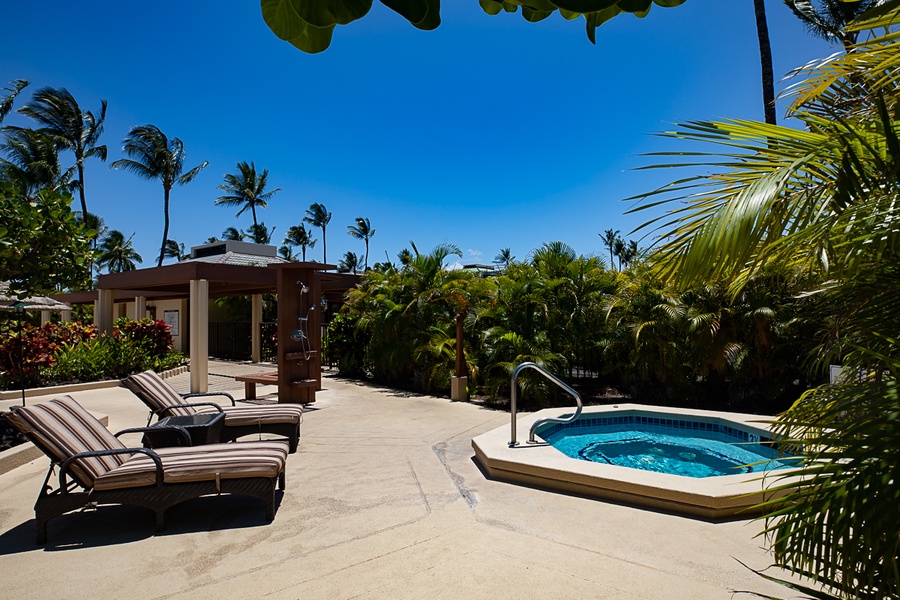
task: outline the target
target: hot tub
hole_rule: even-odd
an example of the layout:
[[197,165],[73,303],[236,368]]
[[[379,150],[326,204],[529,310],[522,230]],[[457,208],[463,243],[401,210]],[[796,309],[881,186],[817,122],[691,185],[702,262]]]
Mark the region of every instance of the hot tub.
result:
[[[705,468],[691,469],[697,457],[691,455],[701,451],[694,440],[685,444],[651,445],[648,455],[630,456],[614,465],[622,449],[614,446],[595,446],[596,440],[580,446],[576,443],[570,453],[592,455],[590,460],[569,456],[549,443],[567,437],[576,438],[592,432],[619,431],[683,432],[693,439],[711,436],[738,447],[771,440],[768,423],[773,417],[626,404],[585,408],[579,419],[573,423],[545,425],[537,430],[538,443],[509,447],[510,425],[503,426],[473,439],[472,443],[478,462],[491,478],[556,491],[627,504],[709,520],[722,520],[748,518],[760,514],[759,503],[776,496],[766,488],[785,482],[785,477],[790,477],[790,462],[766,463],[774,455],[763,451],[749,468],[739,459],[731,461],[734,474],[728,474],[728,465],[715,474],[694,475],[676,474],[679,470],[705,472]],[[678,468],[633,468],[637,462],[657,463],[652,455],[655,450],[673,455]],[[517,429],[527,430],[538,418],[566,416],[566,410],[551,409],[518,418]]]

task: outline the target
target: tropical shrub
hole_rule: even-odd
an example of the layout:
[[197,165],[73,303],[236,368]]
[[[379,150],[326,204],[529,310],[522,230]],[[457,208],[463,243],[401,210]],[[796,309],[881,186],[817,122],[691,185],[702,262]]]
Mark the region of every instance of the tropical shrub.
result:
[[39,327],[22,322],[20,339],[18,323],[8,322],[0,326],[0,388],[17,389],[24,381],[25,387],[35,387],[80,381],[89,381],[123,377],[135,372],[148,369],[163,370],[182,364],[185,355],[174,350],[168,326],[163,322],[146,319],[138,322],[118,318],[112,336],[99,335],[95,325],[83,325],[79,323],[47,324]]
[[173,351],[160,355],[148,350],[145,340],[135,339],[121,335],[102,336],[82,342],[61,347],[54,355],[55,362],[45,377],[57,383],[64,382],[91,381],[122,378],[134,373],[150,369],[162,370],[176,366],[183,360],[183,354]]
[[163,321],[146,318],[136,321],[121,317],[114,322],[114,335],[121,338],[126,338],[139,344],[152,356],[159,357],[168,353],[173,347],[173,338],[169,326]]
[[364,377],[366,373],[365,357],[368,338],[365,332],[360,330],[357,325],[358,315],[344,314],[336,314],[328,325],[323,347],[323,351],[326,355],[328,361],[337,366],[339,372],[342,376],[351,377]]
[[7,322],[0,326],[0,383],[4,389],[15,388],[24,383],[25,387],[33,387],[39,384],[41,372],[45,369],[52,366],[55,360],[53,355],[60,345],[51,336],[47,336],[47,329],[26,323]]
[[[900,31],[900,3],[890,2],[870,13],[871,20],[848,28],[872,33],[844,56],[832,56],[803,70],[804,80],[794,86],[791,113],[801,128],[780,127],[749,121],[691,122],[670,135],[677,138],[718,144],[702,167],[704,174],[680,180],[650,195],[672,194],[662,200],[677,203],[662,231],[664,238],[657,264],[660,276],[685,288],[710,279],[726,283],[731,297],[738,297],[754,280],[773,266],[804,275],[805,295],[812,296],[825,316],[813,357],[820,371],[833,362],[843,364],[844,380],[808,391],[775,424],[804,459],[800,480],[779,503],[770,505],[765,530],[777,565],[813,582],[805,586],[788,585],[816,598],[900,598],[900,522],[895,518],[900,489],[900,405],[896,386],[900,372],[898,273],[900,258],[900,179],[896,176],[900,165]],[[676,156],[704,156],[677,151]]]

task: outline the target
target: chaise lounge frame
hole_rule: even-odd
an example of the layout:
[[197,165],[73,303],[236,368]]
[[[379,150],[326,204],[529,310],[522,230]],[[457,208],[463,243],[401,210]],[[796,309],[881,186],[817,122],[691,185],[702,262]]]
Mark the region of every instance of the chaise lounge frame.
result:
[[[271,406],[238,407],[232,394],[224,392],[213,392],[180,394],[155,372],[147,371],[126,378],[121,382],[150,408],[148,426],[155,415],[159,419],[169,416],[216,411],[225,413],[225,422],[221,435],[221,442],[233,441],[244,436],[264,433],[282,436],[288,439],[290,453],[296,452],[299,443],[302,408],[295,404]],[[299,422],[265,420],[250,424],[235,424],[233,418],[249,411],[299,411],[300,415]],[[184,402],[185,399],[221,396],[226,398],[231,403],[224,408],[220,404],[212,402]]]
[[[154,512],[156,531],[165,529],[165,511],[171,507],[191,499],[209,495],[238,494],[254,497],[263,500],[267,522],[274,520],[276,488],[284,490],[286,482],[283,461],[277,477],[220,478],[217,473],[210,473],[207,480],[172,483],[166,482],[163,458],[156,451],[146,448],[115,448],[75,453],[63,459],[53,448],[46,444],[39,433],[29,429],[22,419],[17,418],[17,412],[27,408],[15,406],[6,418],[50,459],[51,463],[35,505],[36,541],[39,545],[47,543],[47,524],[51,519],[88,506],[108,504],[123,504],[145,508]],[[95,457],[142,454],[148,456],[155,464],[155,481],[153,485],[104,490],[98,490],[72,467],[80,460]],[[54,489],[50,481],[57,466],[59,470],[58,486]],[[149,428],[131,428],[115,434],[115,438],[124,433],[140,432]],[[188,445],[191,438],[185,429],[175,426],[185,440]],[[71,397],[63,396],[52,401],[71,402],[83,410]],[[88,425],[105,429],[101,423],[84,411],[94,421]],[[215,447],[230,448],[234,446],[218,444],[204,447],[209,450]],[[267,445],[282,445],[283,441],[260,442]],[[191,451],[189,447],[175,450]]]

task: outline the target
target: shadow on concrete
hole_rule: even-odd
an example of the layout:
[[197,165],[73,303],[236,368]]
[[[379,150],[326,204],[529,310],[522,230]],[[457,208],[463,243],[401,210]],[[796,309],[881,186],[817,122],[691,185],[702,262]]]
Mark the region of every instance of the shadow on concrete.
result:
[[48,542],[44,546],[35,543],[35,520],[31,519],[0,534],[0,556],[24,553],[39,550],[50,552],[121,545],[153,537],[163,537],[210,531],[277,526],[279,508],[284,494],[279,490],[275,494],[276,514],[273,523],[266,522],[263,504],[253,498],[237,495],[208,496],[190,500],[166,510],[165,531],[156,532],[153,512],[141,508],[122,505],[104,505],[94,509],[81,509],[53,519],[48,524]]

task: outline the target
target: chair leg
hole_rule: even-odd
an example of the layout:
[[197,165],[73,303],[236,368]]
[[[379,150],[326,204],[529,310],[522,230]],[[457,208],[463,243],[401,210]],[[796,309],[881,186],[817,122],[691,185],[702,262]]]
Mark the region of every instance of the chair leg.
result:
[[286,489],[286,480],[285,471],[283,471],[279,474],[278,481],[279,489],[283,491]]
[[289,437],[289,453],[295,453],[297,450],[299,442],[299,436],[300,434],[299,429],[299,425],[291,434]]

